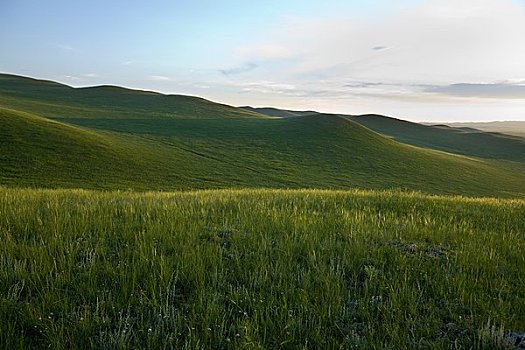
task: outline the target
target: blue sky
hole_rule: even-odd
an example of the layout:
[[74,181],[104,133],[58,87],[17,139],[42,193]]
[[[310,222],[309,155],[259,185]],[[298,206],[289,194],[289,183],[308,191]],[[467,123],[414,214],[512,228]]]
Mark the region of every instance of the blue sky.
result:
[[518,0],[373,0],[361,1],[341,0],[263,1],[113,1],[1,0],[0,5],[0,71],[58,81],[74,86],[109,84],[173,93],[191,94],[234,105],[272,106],[295,109],[311,109],[352,114],[363,113],[381,113],[419,121],[525,120],[525,41],[521,38],[525,30],[525,4]]

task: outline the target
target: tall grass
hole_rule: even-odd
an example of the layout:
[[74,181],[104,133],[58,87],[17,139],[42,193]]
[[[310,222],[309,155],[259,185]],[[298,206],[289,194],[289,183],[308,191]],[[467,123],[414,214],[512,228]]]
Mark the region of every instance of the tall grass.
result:
[[504,334],[508,331],[525,331],[525,201],[424,196],[418,193],[298,190],[227,190],[168,193],[95,192],[75,190],[20,190],[0,188],[0,343],[9,348],[103,348],[107,349],[160,348],[264,348],[303,349],[336,348],[478,348],[505,347]]

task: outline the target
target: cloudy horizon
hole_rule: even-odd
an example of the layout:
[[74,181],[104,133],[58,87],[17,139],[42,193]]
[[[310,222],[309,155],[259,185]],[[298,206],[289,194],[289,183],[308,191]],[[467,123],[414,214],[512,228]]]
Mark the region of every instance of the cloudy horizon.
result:
[[221,2],[157,1],[146,4],[118,1],[107,4],[99,0],[73,4],[60,0],[52,0],[45,4],[34,1],[8,1],[1,4],[0,44],[4,51],[0,60],[0,71],[62,82],[71,86],[118,85],[167,93],[196,95],[218,102],[239,106],[244,105],[351,114],[378,113],[414,121],[449,122],[525,120],[525,42],[521,37],[525,30],[525,0],[404,0],[393,3],[385,0],[361,1],[290,1],[285,4],[273,1],[262,4],[247,4],[239,0]]

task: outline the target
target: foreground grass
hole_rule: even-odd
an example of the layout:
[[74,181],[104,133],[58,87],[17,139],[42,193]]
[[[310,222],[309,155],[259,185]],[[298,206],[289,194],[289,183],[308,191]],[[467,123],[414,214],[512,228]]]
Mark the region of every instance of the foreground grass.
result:
[[130,193],[63,190],[21,190],[0,188],[0,343],[10,349],[23,348],[189,348],[503,348],[505,331],[525,331],[525,240],[525,201],[436,197],[401,192],[228,190],[181,193]]

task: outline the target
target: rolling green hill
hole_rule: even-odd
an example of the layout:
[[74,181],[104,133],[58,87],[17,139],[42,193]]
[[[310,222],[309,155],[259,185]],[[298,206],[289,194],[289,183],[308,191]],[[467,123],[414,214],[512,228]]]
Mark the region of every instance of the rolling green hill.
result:
[[466,155],[486,158],[501,159],[524,162],[525,160],[525,139],[514,136],[482,131],[470,128],[455,128],[442,125],[424,125],[379,115],[364,115],[358,116],[348,117],[371,129],[389,136],[396,140],[404,143]]
[[0,143],[2,151],[0,174],[3,183],[18,186],[137,189],[141,190],[246,187],[313,188],[402,188],[437,193],[508,196],[523,195],[523,177],[515,165],[467,158],[400,144],[371,131],[356,123],[332,115],[285,119],[229,120],[141,120],[75,119],[70,122],[87,124],[93,129],[70,125],[25,113],[2,109],[0,114],[2,125]]
[[134,187],[134,183],[141,180],[152,164],[145,161],[149,151],[148,144],[130,136],[124,137],[113,134],[93,131],[65,124],[22,112],[0,108],[0,165],[0,181],[4,184],[23,186],[52,187],[78,187],[119,188]]
[[[367,127],[349,117],[317,113],[276,118],[191,97],[163,95],[114,87],[74,89],[60,84],[4,75],[0,82],[0,241],[0,343],[11,349],[42,348],[152,348],[381,348],[404,349],[437,348],[503,348],[516,340],[508,335],[521,334],[523,321],[523,212],[525,193],[525,163],[519,159],[520,145],[503,138],[496,151],[489,147],[474,158],[401,143]],[[411,190],[434,194],[511,197],[506,199],[431,196]],[[399,124],[399,135],[424,132],[412,125]],[[382,189],[378,191],[318,189]],[[443,134],[439,142],[452,142]],[[120,190],[114,191],[87,191],[83,189]]]
[[159,119],[172,118],[203,118],[207,119],[220,118],[266,118],[263,115],[216,103],[197,97],[178,95],[165,95],[153,92],[134,90],[113,86],[103,86],[83,88],[73,88],[59,83],[6,74],[0,74],[0,106],[38,114],[45,117],[62,118],[78,117],[101,118],[155,118]]
[[[0,180],[2,184],[22,186],[154,190],[177,190],[181,189],[265,187],[282,188],[401,188],[432,193],[495,196],[523,196],[525,192],[525,163],[465,157],[402,144],[381,135],[343,116],[318,114],[289,118],[268,118],[262,115],[192,97],[170,96],[109,86],[76,89],[52,82],[2,75],[0,81],[0,134]],[[521,144],[516,141],[515,148],[507,150],[508,159],[519,159]]]
[[[366,115],[341,115],[346,118],[357,122],[370,129],[407,144],[470,156],[524,162],[525,158],[525,140],[521,123],[519,122],[476,124],[464,124],[471,127],[452,127],[445,125],[432,125],[415,123],[381,115],[368,114]],[[301,112],[268,108],[256,108],[242,107],[254,112],[285,118],[321,114],[318,112]],[[476,126],[482,126],[479,130]],[[513,127],[514,131],[509,132]]]

